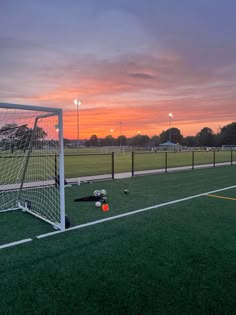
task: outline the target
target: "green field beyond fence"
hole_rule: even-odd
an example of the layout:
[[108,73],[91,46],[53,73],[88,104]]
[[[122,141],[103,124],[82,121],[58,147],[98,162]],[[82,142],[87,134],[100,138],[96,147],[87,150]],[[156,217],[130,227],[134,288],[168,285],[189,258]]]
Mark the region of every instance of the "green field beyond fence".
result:
[[[90,150],[82,148],[80,149],[73,150],[66,149],[64,157],[65,175],[67,179],[77,178],[86,176],[105,175],[109,178],[114,178],[115,174],[126,172],[130,174],[130,176],[134,176],[141,171],[156,170],[160,172],[167,172],[173,168],[186,167],[193,169],[200,165],[212,167],[225,163],[232,165],[236,162],[236,151],[212,151],[210,152],[204,151],[160,152],[145,152],[139,151],[131,152],[119,151],[115,152],[103,150]],[[7,160],[14,158],[17,165],[21,165],[22,161],[22,156],[19,152],[15,152],[10,158],[5,156],[4,151],[0,157],[0,169],[6,167]],[[32,169],[37,163],[38,158],[42,164],[43,156],[37,156],[37,151],[30,157],[28,167]],[[0,179],[0,184],[4,184],[3,179],[2,178],[2,183]],[[40,181],[45,179],[39,178]]]
[[189,167],[193,169],[199,165],[208,165],[209,167],[213,167],[221,163],[225,163],[232,164],[236,162],[236,151],[215,151],[209,152],[203,151],[197,152],[199,151],[169,152],[123,152],[92,154],[83,154],[83,149],[81,149],[79,154],[68,154],[68,151],[65,152],[65,174],[66,178],[71,178],[76,177],[106,174],[113,178],[115,173],[128,172],[135,177],[135,172],[145,170],[162,170],[166,172],[170,169],[176,167]]

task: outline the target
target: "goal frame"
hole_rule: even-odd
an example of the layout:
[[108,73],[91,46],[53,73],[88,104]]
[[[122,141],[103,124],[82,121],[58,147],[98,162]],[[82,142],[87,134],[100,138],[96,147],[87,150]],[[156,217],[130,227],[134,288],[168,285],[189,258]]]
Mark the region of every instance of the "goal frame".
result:
[[[35,116],[35,122],[34,129],[37,124],[38,119],[51,116],[58,116],[58,130],[59,138],[58,136],[59,148],[59,179],[60,201],[60,224],[55,224],[41,216],[36,214],[36,213],[24,208],[21,210],[26,211],[39,218],[51,224],[56,228],[61,230],[65,230],[65,201],[64,178],[64,152],[63,129],[63,110],[60,108],[45,107],[41,106],[28,105],[18,104],[6,103],[0,102],[0,108],[10,109],[23,110],[39,112],[44,112],[44,114]],[[27,153],[26,164],[30,156],[30,148]],[[24,178],[22,178],[20,190],[23,185]],[[46,111],[49,114],[45,114]],[[23,177],[26,176],[23,173]],[[10,211],[14,209],[9,209]]]

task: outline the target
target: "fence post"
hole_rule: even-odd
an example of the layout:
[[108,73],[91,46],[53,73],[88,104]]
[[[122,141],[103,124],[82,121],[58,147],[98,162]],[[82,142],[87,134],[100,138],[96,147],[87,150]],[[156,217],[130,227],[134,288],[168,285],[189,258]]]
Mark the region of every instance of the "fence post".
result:
[[165,152],[165,172],[167,172],[167,166],[168,168],[167,163],[167,152]]
[[192,170],[194,170],[194,161],[195,163],[194,158],[194,151],[192,151]]
[[215,167],[215,149],[213,152],[213,167]]
[[132,150],[131,160],[132,158],[131,163],[131,172],[133,178],[134,176],[134,153]]
[[112,179],[114,179],[114,152],[112,152]]

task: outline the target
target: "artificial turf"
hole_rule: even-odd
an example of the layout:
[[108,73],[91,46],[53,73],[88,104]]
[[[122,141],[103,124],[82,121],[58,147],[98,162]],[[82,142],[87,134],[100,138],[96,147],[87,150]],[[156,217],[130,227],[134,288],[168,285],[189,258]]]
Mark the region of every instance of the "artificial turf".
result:
[[[228,166],[226,167],[171,173],[156,175],[141,176],[133,178],[128,178],[120,180],[97,181],[84,183],[79,186],[75,185],[71,187],[66,188],[65,192],[66,200],[66,213],[70,220],[72,226],[97,220],[142,208],[202,193],[216,189],[227,187],[235,184],[234,174],[236,166]],[[53,231],[51,227],[40,220],[35,218],[28,214],[17,211],[14,212],[2,213],[0,219],[0,245],[36,235]],[[106,188],[110,211],[105,213],[95,207],[95,202],[74,202],[75,198],[92,195],[94,190]],[[124,194],[125,189],[129,189],[129,195]]]
[[[0,291],[0,313],[5,314],[234,314],[236,297],[236,236],[235,225],[236,221],[235,200],[204,196],[156,209],[47,238],[34,241],[30,243],[2,250],[0,254],[0,270],[1,274]],[[73,187],[67,191],[67,210],[76,224],[106,216],[110,216],[163,202],[233,185],[235,181],[234,177],[235,167],[224,167],[215,169],[141,177],[130,179],[101,182]],[[85,203],[80,206],[71,200],[75,195],[89,193],[98,187],[107,189],[111,207],[109,213],[103,213],[95,208],[93,204]],[[220,192],[222,196],[236,198],[236,189]],[[123,195],[123,189],[129,189],[130,195]]]

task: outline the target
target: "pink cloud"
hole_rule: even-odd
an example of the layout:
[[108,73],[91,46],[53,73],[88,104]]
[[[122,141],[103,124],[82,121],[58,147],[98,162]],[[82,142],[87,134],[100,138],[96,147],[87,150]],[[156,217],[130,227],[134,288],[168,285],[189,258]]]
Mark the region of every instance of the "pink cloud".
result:
[[235,112],[235,90],[230,69],[207,69],[187,64],[179,56],[172,54],[164,56],[156,56],[154,52],[152,55],[141,55],[125,56],[111,60],[98,60],[92,56],[87,56],[57,65],[42,67],[37,78],[39,83],[37,93],[33,90],[29,92],[14,93],[14,99],[21,100],[28,103],[54,106],[64,108],[65,124],[65,137],[76,138],[76,109],[73,101],[76,97],[82,101],[80,109],[81,137],[88,137],[92,134],[103,136],[107,134],[112,127],[119,136],[121,123],[123,133],[130,136],[136,134],[137,130],[150,135],[159,133],[168,128],[168,113],[172,111],[174,115],[173,122],[174,126],[180,129],[184,135],[194,135],[206,125],[216,131],[218,127],[231,122]]

